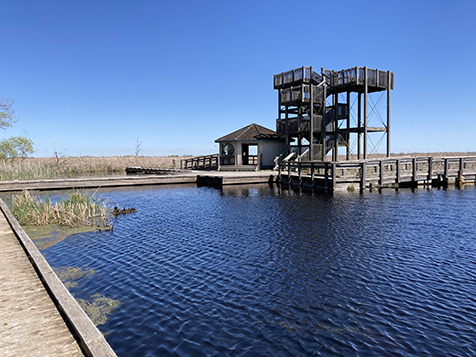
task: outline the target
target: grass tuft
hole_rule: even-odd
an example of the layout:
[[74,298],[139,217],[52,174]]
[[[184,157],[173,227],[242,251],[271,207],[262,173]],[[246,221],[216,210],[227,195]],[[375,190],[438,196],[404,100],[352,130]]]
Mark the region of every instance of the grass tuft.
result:
[[34,195],[29,191],[23,191],[20,193],[12,196],[11,211],[21,225],[39,226],[46,225],[54,225],[74,227],[87,226],[112,227],[108,222],[108,211],[104,202],[84,192],[78,191],[73,191],[68,194],[66,198],[53,203],[46,194],[44,199]]

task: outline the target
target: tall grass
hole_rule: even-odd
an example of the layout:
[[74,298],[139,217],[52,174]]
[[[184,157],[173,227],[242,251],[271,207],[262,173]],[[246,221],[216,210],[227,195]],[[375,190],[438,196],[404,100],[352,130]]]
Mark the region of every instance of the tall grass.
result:
[[74,191],[69,193],[67,197],[56,202],[52,202],[47,195],[43,198],[34,195],[28,191],[23,191],[12,196],[11,211],[21,225],[51,225],[51,224],[63,226],[91,226],[95,225],[103,227],[111,227],[108,223],[108,210],[104,202],[94,198],[88,194],[80,191]]
[[139,166],[153,168],[163,168],[167,169],[180,168],[180,160],[187,157],[174,157],[170,156],[166,157],[122,156],[114,156],[112,157],[62,157],[40,158],[29,158],[13,160],[0,160],[0,180],[33,179],[42,179],[66,177],[74,177],[90,175],[96,175],[116,173],[121,173],[125,172],[126,167],[135,166]]

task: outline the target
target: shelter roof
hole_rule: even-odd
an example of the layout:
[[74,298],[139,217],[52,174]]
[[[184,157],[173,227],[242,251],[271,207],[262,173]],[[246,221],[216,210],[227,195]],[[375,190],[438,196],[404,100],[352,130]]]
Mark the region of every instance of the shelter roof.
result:
[[260,125],[253,123],[222,137],[215,140],[215,142],[247,141],[270,140],[282,140],[282,138],[274,131]]

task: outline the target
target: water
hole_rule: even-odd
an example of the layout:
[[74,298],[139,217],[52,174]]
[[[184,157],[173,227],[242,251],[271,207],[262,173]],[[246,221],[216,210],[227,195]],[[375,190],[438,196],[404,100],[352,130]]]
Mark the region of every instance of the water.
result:
[[184,187],[121,189],[100,192],[101,196],[122,207],[135,207],[139,212],[116,218],[113,232],[75,234],[42,252],[53,267],[72,266],[95,271],[77,280],[78,285],[71,288],[74,297],[88,301],[93,294],[120,301],[100,328],[106,335],[109,343],[119,356],[147,356],[166,355],[189,356],[298,356],[327,355],[344,356],[471,356],[476,354],[476,189],[454,190],[408,190],[326,195],[302,194],[264,186],[234,186],[223,189]]

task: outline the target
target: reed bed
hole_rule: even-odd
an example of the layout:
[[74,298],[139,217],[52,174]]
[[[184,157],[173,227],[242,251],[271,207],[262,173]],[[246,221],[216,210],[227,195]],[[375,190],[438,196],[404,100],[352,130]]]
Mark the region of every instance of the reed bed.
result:
[[165,168],[167,169],[180,168],[180,160],[188,157],[169,156],[165,157],[125,156],[115,156],[111,157],[62,157],[40,158],[29,158],[14,160],[0,160],[0,180],[35,179],[41,179],[95,175],[121,173],[125,172],[126,167],[135,166],[139,166],[153,168]]
[[87,193],[75,190],[69,193],[66,197],[56,202],[52,202],[47,195],[43,198],[34,195],[29,191],[23,191],[12,196],[11,211],[21,225],[39,226],[46,225],[54,225],[75,227],[82,226],[96,226],[104,228],[112,228],[108,221],[108,210],[104,202],[91,196]]

